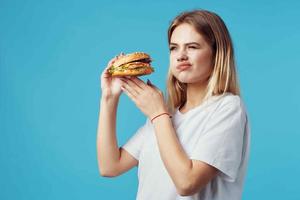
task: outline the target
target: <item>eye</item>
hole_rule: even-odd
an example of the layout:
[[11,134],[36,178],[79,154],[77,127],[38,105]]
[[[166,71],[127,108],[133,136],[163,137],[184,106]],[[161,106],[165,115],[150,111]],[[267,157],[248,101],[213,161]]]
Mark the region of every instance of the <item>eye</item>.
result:
[[177,48],[174,46],[170,46],[169,49],[171,51],[175,50]]
[[190,46],[187,48],[192,49],[198,49],[198,47],[196,46]]

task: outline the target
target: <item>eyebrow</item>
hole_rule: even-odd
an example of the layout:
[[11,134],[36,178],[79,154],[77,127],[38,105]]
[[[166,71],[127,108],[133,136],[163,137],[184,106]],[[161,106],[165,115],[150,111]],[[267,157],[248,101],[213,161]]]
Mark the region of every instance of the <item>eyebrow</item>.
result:
[[[183,44],[186,45],[196,45],[200,46],[200,44],[196,42],[190,42],[188,43]],[[176,43],[170,43],[170,45],[173,45],[178,46],[178,44]]]

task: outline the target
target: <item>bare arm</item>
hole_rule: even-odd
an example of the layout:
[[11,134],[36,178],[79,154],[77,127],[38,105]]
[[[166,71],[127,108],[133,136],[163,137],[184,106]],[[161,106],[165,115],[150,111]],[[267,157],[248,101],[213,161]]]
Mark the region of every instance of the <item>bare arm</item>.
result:
[[[98,125],[96,147],[97,145],[97,156],[100,175],[104,176],[111,177],[119,175],[127,171],[138,164],[138,161],[127,152],[123,149],[118,147],[118,144],[116,134],[116,120],[117,108],[119,99],[121,92],[120,83],[118,79],[119,78],[111,77],[107,70],[108,66],[103,72],[101,76],[101,81],[102,95],[100,103],[100,108]],[[115,59],[114,59],[109,62],[108,67],[113,63]]]
[[[207,184],[211,180],[217,175],[218,171],[217,169],[203,162],[189,159],[189,158],[182,147],[175,133],[171,120],[166,115],[158,118],[153,122],[160,152],[163,161],[166,168],[176,187],[179,194],[183,196],[192,195],[197,192]],[[172,156],[168,155],[172,154]]]
[[[200,161],[190,159],[186,153],[177,137],[176,133],[170,118],[166,115],[162,115],[153,121],[154,128],[161,157],[165,167],[174,183],[179,194],[183,196],[191,195],[197,192],[218,174],[218,170],[212,166]],[[159,114],[167,112],[166,106],[164,104],[163,95],[160,90],[150,83],[150,86],[137,78],[123,79],[123,89],[126,93],[145,114],[148,118],[152,119]]]
[[131,155],[121,148],[118,147],[116,133],[116,114],[117,110],[118,98],[110,98],[102,97],[100,105],[99,123],[98,125],[97,142],[98,162],[100,173],[101,175],[110,177],[119,175],[127,171],[138,164],[138,161],[131,156]]

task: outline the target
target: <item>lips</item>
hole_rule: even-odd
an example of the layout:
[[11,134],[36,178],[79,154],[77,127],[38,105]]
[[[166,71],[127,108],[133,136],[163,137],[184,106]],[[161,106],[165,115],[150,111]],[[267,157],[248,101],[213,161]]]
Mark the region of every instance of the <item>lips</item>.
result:
[[182,71],[187,69],[191,67],[192,65],[189,63],[182,63],[177,66],[176,67],[177,70]]

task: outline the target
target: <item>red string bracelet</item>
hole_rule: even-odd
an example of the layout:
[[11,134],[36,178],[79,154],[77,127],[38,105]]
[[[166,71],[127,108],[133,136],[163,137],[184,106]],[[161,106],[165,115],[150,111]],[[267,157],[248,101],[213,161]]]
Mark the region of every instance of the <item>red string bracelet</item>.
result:
[[172,117],[169,113],[165,112],[163,113],[162,113],[156,116],[151,119],[151,123],[153,123],[153,120],[156,119],[156,118],[166,114],[167,116],[168,114],[169,118],[173,118]]

